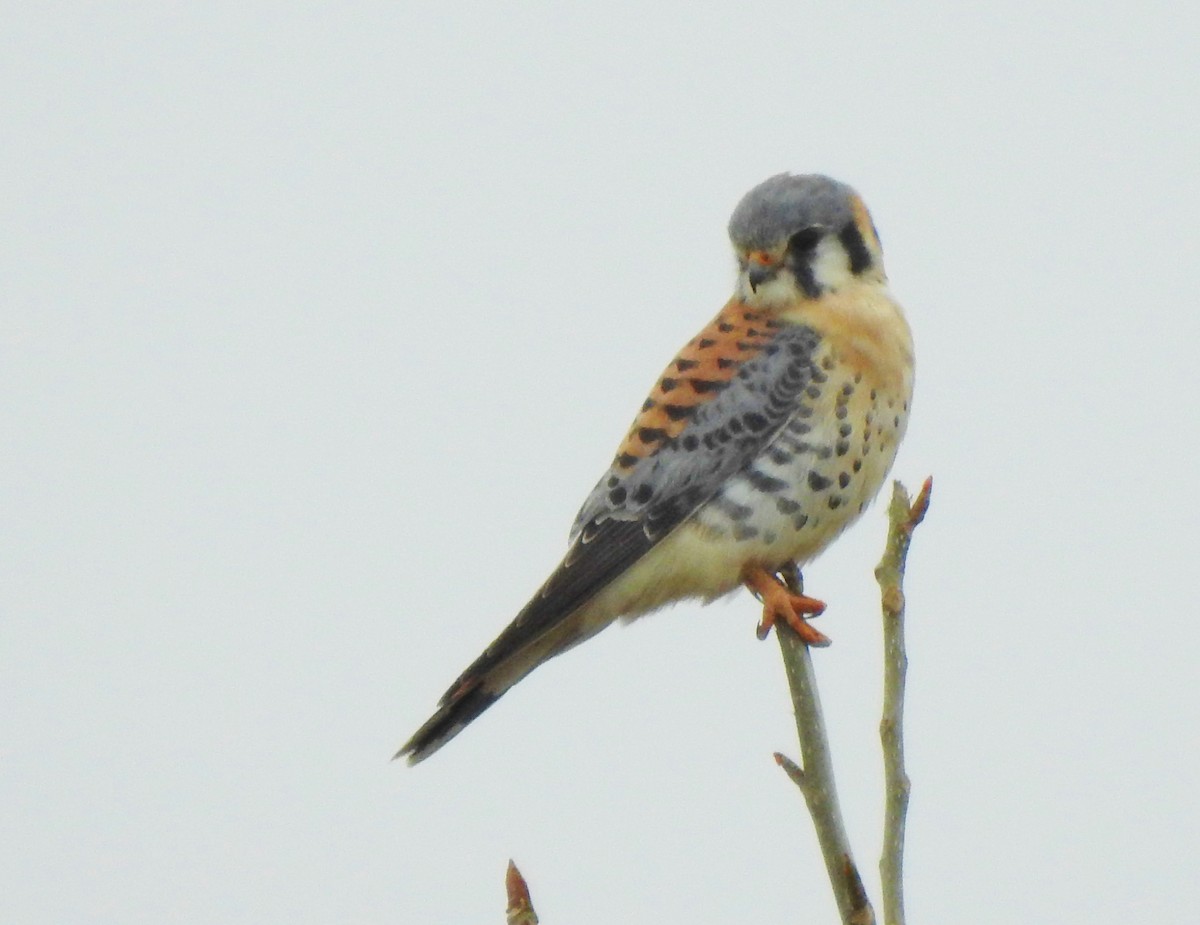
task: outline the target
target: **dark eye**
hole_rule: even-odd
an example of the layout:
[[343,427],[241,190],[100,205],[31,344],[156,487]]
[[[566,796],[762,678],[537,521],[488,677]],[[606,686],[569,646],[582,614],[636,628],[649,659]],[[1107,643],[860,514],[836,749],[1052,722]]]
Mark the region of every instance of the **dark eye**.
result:
[[813,250],[822,238],[822,230],[813,226],[802,230],[791,236],[788,247],[789,251],[796,253],[805,253]]

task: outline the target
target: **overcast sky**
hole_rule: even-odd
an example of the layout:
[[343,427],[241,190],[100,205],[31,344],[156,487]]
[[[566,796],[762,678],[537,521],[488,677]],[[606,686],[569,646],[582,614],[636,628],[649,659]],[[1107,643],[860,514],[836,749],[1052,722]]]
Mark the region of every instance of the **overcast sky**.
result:
[[[912,487],[935,475],[935,505],[915,541],[909,565],[909,921],[978,923],[1187,921],[1197,910],[1197,526],[1200,14],[1188,3],[655,4],[394,4],[8,4],[0,31],[0,403],[0,920],[16,923],[502,923],[504,864],[517,859],[546,924],[836,921],[805,805],[770,754],[797,751],[777,645],[754,639],[760,609],[746,593],[706,608],[690,603],[601,636],[539,670],[452,744],[415,770],[388,760],[457,674],[511,618],[560,557],[572,519],[664,364],[725,302],[734,278],[724,223],[745,190],[778,171],[825,172],[856,186],[871,207],[919,352],[915,410],[894,473]],[[850,836],[875,897],[881,805],[879,611],[873,576],[886,525],[881,503],[805,574],[835,645],[816,654]]]

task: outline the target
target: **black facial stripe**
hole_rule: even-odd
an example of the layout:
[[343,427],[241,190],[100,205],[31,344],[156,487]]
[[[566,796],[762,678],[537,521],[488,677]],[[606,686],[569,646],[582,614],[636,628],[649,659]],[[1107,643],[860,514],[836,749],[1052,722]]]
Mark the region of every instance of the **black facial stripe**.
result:
[[872,266],[872,256],[856,224],[852,220],[842,228],[838,236],[849,257],[851,272],[857,276]]
[[794,277],[806,296],[812,299],[818,298],[822,291],[816,280],[814,272],[810,262],[812,253],[798,254],[792,259],[790,267]]

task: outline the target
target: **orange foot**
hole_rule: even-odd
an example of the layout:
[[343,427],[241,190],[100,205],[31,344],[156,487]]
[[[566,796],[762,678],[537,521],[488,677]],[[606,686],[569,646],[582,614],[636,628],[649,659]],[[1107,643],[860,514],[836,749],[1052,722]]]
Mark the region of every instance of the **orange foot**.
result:
[[792,591],[774,574],[759,566],[749,566],[744,571],[742,577],[744,583],[763,603],[763,618],[757,629],[758,639],[765,639],[776,622],[783,620],[808,646],[825,647],[831,644],[831,640],[808,623],[802,615],[820,615],[827,606],[821,601]]

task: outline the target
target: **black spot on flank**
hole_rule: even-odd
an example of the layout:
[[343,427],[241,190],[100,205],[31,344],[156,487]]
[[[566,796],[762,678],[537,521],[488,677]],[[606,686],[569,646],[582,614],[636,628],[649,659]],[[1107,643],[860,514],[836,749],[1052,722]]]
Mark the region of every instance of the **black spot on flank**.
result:
[[756,313],[748,311],[744,311],[742,315],[743,320],[749,322],[753,322],[759,320],[759,315]]
[[698,362],[693,360],[681,358],[675,361],[676,368],[681,372],[685,372],[698,366]]
[[666,431],[660,428],[643,427],[638,429],[637,436],[644,443],[652,443],[662,441],[667,436]]
[[702,394],[719,390],[725,386],[725,382],[692,378],[688,380],[696,392]]
[[633,492],[632,500],[637,504],[644,504],[651,499],[653,491],[649,484],[642,484]]
[[664,377],[660,382],[660,388],[664,393],[669,392],[676,388],[679,380],[671,377]]
[[766,531],[763,536],[764,542],[771,546],[778,541],[778,535],[773,531]]
[[849,442],[844,439],[839,439],[835,446],[836,455],[840,457],[846,455],[849,450]]
[[859,384],[864,376],[861,371],[855,373],[854,380],[854,384]]
[[759,532],[758,528],[751,526],[743,525],[739,525],[734,528],[733,535],[736,540],[744,540],[751,539],[758,536]]
[[844,489],[848,486],[851,480],[850,474],[844,471],[839,474],[838,479],[839,486]]
[[754,351],[758,349],[759,345],[755,343],[740,340],[736,342],[736,347],[739,351],[746,352]]
[[818,399],[821,394],[820,388],[814,385],[809,385],[804,390],[806,395],[812,399]]
[[709,338],[703,338],[699,340],[697,346],[701,349],[707,349],[711,347],[716,344],[716,340]]
[[775,500],[777,509],[780,513],[787,515],[793,514],[800,509],[800,504],[792,498],[779,498]]
[[695,451],[699,445],[699,439],[693,434],[688,434],[683,437],[681,441],[682,448],[686,451]]
[[867,502],[865,501],[860,503],[858,510],[860,514],[864,512],[867,506]]
[[835,510],[840,507],[844,500],[840,497],[835,495],[828,498],[828,506],[831,510]]
[[615,475],[608,478],[606,484],[608,488],[612,488],[616,486],[619,482],[619,478]]
[[856,224],[852,220],[843,227],[838,236],[849,257],[850,269],[853,274],[859,275],[872,265],[872,257]]
[[752,327],[747,329],[746,334],[749,337],[759,337],[763,333]]
[[751,508],[747,506],[738,504],[722,497],[716,501],[721,510],[732,520],[738,521],[747,519],[753,512]]
[[689,417],[695,410],[695,406],[691,406],[668,404],[664,406],[664,410],[670,420],[675,421],[683,420]]
[[877,389],[871,389],[869,396],[872,401],[877,399]]
[[811,418],[815,412],[812,406],[800,404],[795,408],[795,416],[802,418]]
[[838,404],[835,410],[836,419],[843,420],[847,417],[848,409],[845,404]]
[[620,505],[624,503],[626,499],[627,493],[625,487],[618,487],[610,491],[608,496],[609,502],[613,505]]
[[853,394],[854,390],[854,386],[851,382],[846,382],[842,387],[842,394],[847,397]]
[[788,487],[786,482],[771,476],[755,468],[751,468],[746,471],[745,477],[755,489],[768,493],[773,493],[781,491]]
[[763,352],[766,356],[775,356],[779,351],[779,345],[775,343],[771,343],[764,347]]
[[900,420],[899,416],[895,416],[893,419],[893,426],[895,427],[899,427],[900,421]]
[[622,453],[616,459],[616,463],[619,468],[629,468],[635,465],[638,461],[638,457],[627,453]]
[[803,529],[808,522],[808,518],[807,514],[799,514],[793,518],[793,524],[796,530]]
[[831,480],[822,476],[814,470],[810,470],[807,480],[810,488],[814,491],[820,492],[828,488],[831,484]]
[[822,368],[828,371],[830,371],[835,367],[835,363],[832,357],[826,356],[821,363]]
[[727,369],[737,365],[738,361],[731,359],[722,357],[717,359],[717,365],[719,369]]
[[747,428],[754,432],[759,432],[766,429],[769,423],[766,417],[760,414],[753,412],[749,412],[743,415],[742,420]]
[[731,333],[734,329],[734,325],[724,322],[718,324],[718,330],[723,333]]
[[742,422],[735,418],[729,420],[727,425],[731,433],[736,434],[742,433],[744,429]]
[[793,420],[788,424],[787,428],[790,432],[801,435],[809,433],[811,430],[811,425],[799,420]]
[[855,473],[857,473],[861,470],[862,466],[862,459],[855,459],[852,465],[852,468]]
[[843,423],[839,425],[838,432],[840,437],[848,437],[852,432],[852,426],[848,423]]
[[642,411],[647,411],[654,407],[656,403],[652,398],[648,398],[644,403],[642,407]]
[[909,404],[907,400],[906,400],[902,403],[902,407],[905,412],[909,411]]

